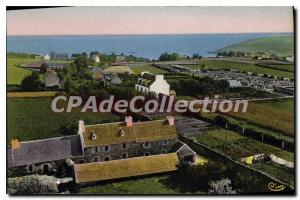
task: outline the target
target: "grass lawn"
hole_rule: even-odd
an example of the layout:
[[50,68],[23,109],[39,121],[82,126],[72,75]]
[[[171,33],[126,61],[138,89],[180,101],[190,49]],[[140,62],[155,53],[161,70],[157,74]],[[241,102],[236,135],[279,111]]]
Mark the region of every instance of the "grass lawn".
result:
[[[143,178],[139,179],[129,180],[113,183],[109,183],[92,186],[83,188],[80,189],[80,193],[83,194],[119,194],[117,195],[124,194],[195,194],[193,193],[182,193],[176,189],[171,187],[164,183],[169,179],[169,175],[164,175],[162,176],[158,176],[147,178]],[[199,192],[200,195],[203,192]]]
[[263,73],[275,76],[281,76],[289,78],[294,78],[294,74],[293,72],[289,72],[273,69],[256,66],[257,65],[251,64],[241,63],[229,61],[207,60],[200,60],[199,63],[199,65],[188,65],[190,68],[195,69],[201,69],[201,64],[205,64],[205,69],[232,69],[239,70],[256,73],[257,74],[263,74]]
[[19,85],[24,77],[31,74],[31,71],[19,67],[19,65],[35,61],[35,59],[31,58],[22,57],[16,56],[8,56],[7,59],[7,84],[10,85]]
[[119,121],[119,117],[112,114],[86,112],[86,113],[77,112],[63,113],[54,113],[51,109],[51,98],[7,98],[7,139],[8,145],[12,138],[17,138],[23,141],[41,139],[62,136],[64,132],[62,131],[66,126],[70,126],[72,123],[77,128],[76,124],[79,120],[83,120],[89,123],[105,123]]
[[139,74],[144,71],[147,71],[153,74],[163,74],[167,73],[167,71],[150,65],[144,65],[142,66],[130,66],[130,67],[134,72],[135,74]]
[[235,112],[228,113],[229,116],[236,117],[240,119],[248,121],[251,123],[259,125],[263,127],[272,129],[277,130],[291,136],[294,136],[294,99],[281,99],[283,100],[273,101],[251,102],[249,102],[247,112],[243,113],[244,112],[239,112],[233,113]]

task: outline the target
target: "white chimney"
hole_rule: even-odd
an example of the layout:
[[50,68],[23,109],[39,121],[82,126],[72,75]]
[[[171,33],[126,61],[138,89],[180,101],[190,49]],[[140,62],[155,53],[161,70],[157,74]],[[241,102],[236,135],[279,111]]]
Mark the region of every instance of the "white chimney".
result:
[[175,120],[173,116],[167,116],[168,123],[171,127],[172,126],[175,124]]
[[78,134],[81,135],[85,132],[85,128],[84,121],[80,120],[78,123]]
[[127,127],[131,127],[133,124],[132,117],[130,116],[126,116],[125,119],[126,125]]

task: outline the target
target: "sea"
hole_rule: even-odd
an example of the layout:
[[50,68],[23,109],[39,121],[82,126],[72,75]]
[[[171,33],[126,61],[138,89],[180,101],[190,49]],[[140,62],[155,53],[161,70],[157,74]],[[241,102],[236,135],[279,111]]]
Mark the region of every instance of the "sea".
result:
[[269,37],[277,35],[291,35],[291,33],[243,33],[241,34],[187,34],[143,35],[80,35],[46,36],[7,36],[7,52],[21,53],[48,54],[52,51],[59,53],[67,53],[69,54],[96,51],[103,53],[109,54],[113,53],[118,54],[132,55],[152,59],[156,59],[164,52],[175,53],[192,56],[195,53],[205,57],[216,56],[216,50],[230,45],[252,39],[264,37]]

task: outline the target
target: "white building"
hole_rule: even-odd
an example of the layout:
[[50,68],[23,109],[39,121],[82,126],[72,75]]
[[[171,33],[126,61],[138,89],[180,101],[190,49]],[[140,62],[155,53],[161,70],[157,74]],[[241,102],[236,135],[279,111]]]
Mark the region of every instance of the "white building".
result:
[[139,91],[147,93],[149,92],[153,92],[158,96],[160,93],[169,96],[170,92],[170,86],[164,78],[164,76],[162,75],[155,75],[148,72],[142,72],[141,75],[142,76],[138,78],[138,82],[139,83],[135,84],[135,89]]
[[237,80],[228,80],[229,84],[229,88],[230,86],[231,88],[234,87],[241,87],[241,82]]
[[43,56],[43,60],[50,60],[50,56],[47,54]]
[[96,63],[100,63],[100,57],[98,55],[94,54],[91,55],[91,60],[95,62]]
[[59,88],[59,78],[57,74],[58,73],[53,70],[49,69],[48,69],[43,76],[44,77],[44,81],[45,87],[50,88],[48,87],[53,87],[58,86]]

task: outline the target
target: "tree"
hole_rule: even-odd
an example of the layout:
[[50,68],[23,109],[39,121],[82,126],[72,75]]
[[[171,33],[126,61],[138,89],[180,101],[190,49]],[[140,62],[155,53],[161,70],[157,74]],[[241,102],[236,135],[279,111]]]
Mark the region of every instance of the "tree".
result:
[[32,72],[32,74],[28,76],[27,76],[22,80],[21,85],[21,90],[24,91],[36,91],[40,90],[42,86],[42,82],[40,80],[39,74],[36,72]]
[[58,190],[57,183],[56,183],[58,179],[50,176],[41,175],[43,176],[37,175],[30,175],[28,176],[19,177],[13,178],[8,178],[7,183],[8,190],[10,194],[41,194],[56,193],[60,192]]
[[231,180],[227,178],[226,179],[222,179],[217,181],[212,181],[209,183],[210,189],[208,191],[209,194],[237,194],[237,191],[232,188],[231,184]]

